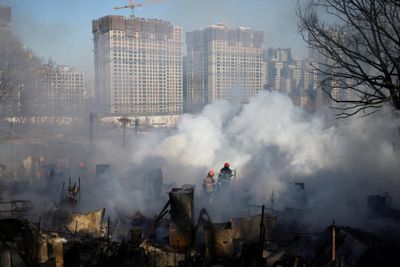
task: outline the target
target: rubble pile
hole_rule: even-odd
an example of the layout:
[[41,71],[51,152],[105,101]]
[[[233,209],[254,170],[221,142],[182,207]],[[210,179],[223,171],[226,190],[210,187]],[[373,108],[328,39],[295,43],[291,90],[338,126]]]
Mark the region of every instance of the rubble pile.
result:
[[[331,266],[337,264],[333,266],[352,266],[356,267],[383,266],[396,266],[400,257],[397,252],[400,247],[399,242],[391,242],[383,239],[373,234],[355,228],[331,226],[324,231],[317,233],[292,233],[276,231],[270,243],[265,245],[266,266]],[[332,239],[332,227],[335,227],[335,245],[333,246]],[[335,259],[332,258],[333,247],[335,251]]]
[[[117,218],[106,217],[106,210],[100,207],[94,210],[81,211],[81,187],[80,178],[73,184],[70,178],[67,186],[63,185],[58,202],[54,203],[54,208],[47,209],[40,215],[35,216],[32,202],[25,200],[0,201],[0,267],[30,267],[38,266],[47,267],[144,266],[167,267],[189,266],[193,267],[218,266],[309,267],[330,266],[347,267],[398,266],[400,244],[394,236],[387,238],[354,228],[337,226],[333,224],[320,232],[313,233],[305,232],[300,218],[308,215],[305,210],[287,208],[281,211],[250,204],[251,196],[233,193],[238,189],[230,188],[220,191],[207,192],[202,202],[195,199],[195,186],[187,185],[170,189],[167,200],[162,194],[162,173],[158,170],[148,173],[149,183],[144,186],[149,193],[147,202],[155,198],[160,203],[167,201],[158,214],[153,217],[146,216],[140,211],[134,211],[130,214],[117,213]],[[368,204],[372,223],[383,217],[397,227],[398,211],[389,207],[385,198],[370,195]],[[231,217],[226,217],[227,210],[221,211],[215,222],[210,214],[218,213],[218,209],[223,209],[226,203],[234,203],[240,211]],[[262,212],[250,213],[250,207],[260,209]],[[202,209],[197,213],[196,205]]]
[[39,235],[39,231],[37,226],[25,220],[11,219],[0,220],[0,266],[4,267],[19,266],[34,266],[36,259],[35,257],[37,248],[36,246]]

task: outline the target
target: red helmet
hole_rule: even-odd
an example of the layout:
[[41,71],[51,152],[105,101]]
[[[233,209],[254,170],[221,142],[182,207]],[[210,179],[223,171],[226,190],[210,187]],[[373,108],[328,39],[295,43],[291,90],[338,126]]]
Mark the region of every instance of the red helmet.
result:
[[224,165],[224,167],[230,167],[230,164],[227,162],[225,162]]
[[213,177],[215,174],[213,170],[212,169],[208,172],[208,176],[209,176]]

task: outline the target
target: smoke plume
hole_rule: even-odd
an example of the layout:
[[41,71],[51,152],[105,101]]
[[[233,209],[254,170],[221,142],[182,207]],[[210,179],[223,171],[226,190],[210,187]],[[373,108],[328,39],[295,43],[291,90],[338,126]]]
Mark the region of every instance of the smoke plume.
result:
[[[218,171],[226,161],[231,163],[232,168],[237,169],[237,187],[250,190],[260,204],[268,202],[274,190],[277,208],[291,207],[308,209],[324,223],[336,218],[344,223],[358,223],[356,216],[351,216],[350,209],[359,210],[364,203],[367,195],[388,192],[394,197],[399,188],[398,175],[400,169],[398,164],[399,152],[399,120],[393,116],[390,110],[383,110],[378,114],[364,118],[350,118],[346,120],[330,120],[321,115],[309,115],[294,105],[289,98],[279,93],[263,92],[242,107],[226,102],[218,102],[204,108],[203,112],[195,115],[184,114],[175,132],[165,136],[156,135],[140,137],[144,140],[132,142],[129,158],[136,164],[141,164],[147,157],[160,158],[167,182],[174,182],[178,184],[193,184],[200,188],[202,180],[210,167]],[[294,187],[295,182],[304,182],[307,201],[300,208]]]

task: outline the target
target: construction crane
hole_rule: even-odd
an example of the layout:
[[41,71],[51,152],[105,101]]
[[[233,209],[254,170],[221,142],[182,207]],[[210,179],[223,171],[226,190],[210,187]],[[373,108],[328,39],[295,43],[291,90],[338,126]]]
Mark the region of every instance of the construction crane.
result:
[[128,4],[124,6],[117,6],[113,8],[114,10],[125,9],[130,9],[131,12],[130,17],[133,18],[135,17],[135,12],[134,12],[136,7],[140,7],[142,6],[156,4],[165,0],[158,0],[148,1],[141,3],[137,3],[133,0],[128,0]]

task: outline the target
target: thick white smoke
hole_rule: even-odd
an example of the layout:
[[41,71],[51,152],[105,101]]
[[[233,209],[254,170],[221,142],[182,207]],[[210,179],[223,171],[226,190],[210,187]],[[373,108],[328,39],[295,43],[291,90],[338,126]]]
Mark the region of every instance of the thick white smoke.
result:
[[289,98],[279,93],[262,92],[243,107],[225,102],[218,102],[204,108],[203,112],[195,115],[184,114],[175,132],[165,137],[158,135],[144,135],[140,141],[133,142],[129,158],[138,165],[149,157],[161,158],[163,171],[167,182],[175,182],[179,185],[186,184],[194,184],[200,189],[202,180],[210,168],[218,170],[227,160],[238,173],[238,186],[248,189],[253,192],[258,203],[267,202],[273,190],[279,207],[298,204],[291,196],[294,182],[305,182],[309,209],[315,210],[316,216],[324,214],[327,220],[337,217],[345,222],[348,215],[347,204],[353,201],[358,203],[363,202],[368,194],[388,192],[394,196],[399,189],[398,174],[400,170],[399,164],[399,121],[389,111],[383,110],[380,114],[362,118],[352,118],[345,120],[333,120],[327,121],[324,116],[308,115],[293,104]]
[[[98,132],[94,150],[89,153],[93,155],[95,164],[111,164],[112,172],[99,179],[82,178],[82,207],[84,211],[105,207],[109,215],[131,214],[139,209],[147,215],[155,215],[164,203],[149,203],[143,190],[143,182],[149,169],[161,167],[164,175],[164,184],[176,183],[177,187],[187,183],[197,185],[196,193],[200,195],[202,181],[210,168],[218,172],[225,162],[230,162],[233,169],[237,169],[237,180],[234,186],[237,192],[248,190],[253,196],[251,203],[256,204],[267,204],[274,191],[275,208],[281,210],[287,207],[308,209],[308,220],[312,223],[318,222],[325,226],[335,219],[338,223],[362,225],[362,220],[366,205],[366,196],[370,194],[378,194],[387,192],[392,195],[395,205],[400,202],[398,198],[400,165],[399,132],[400,121],[388,110],[383,110],[376,114],[365,118],[356,117],[343,120],[328,119],[317,114],[309,115],[294,105],[288,97],[279,93],[262,92],[243,106],[223,101],[206,106],[200,114],[187,114],[183,115],[176,129],[167,132],[142,132],[136,136],[127,129],[129,148],[124,151],[121,147],[121,132],[113,133],[112,138],[105,133]],[[305,182],[306,203],[296,186],[295,182]],[[75,154],[82,160],[85,154],[73,149]]]
[[[219,169],[225,161],[231,162],[233,168],[238,169],[238,179],[244,181],[251,181],[250,187],[257,190],[259,194],[270,194],[271,190],[283,191],[288,181],[283,180],[284,176],[306,176],[324,168],[331,168],[339,155],[329,148],[337,145],[338,141],[334,126],[327,127],[320,118],[310,118],[299,108],[293,105],[289,98],[279,93],[263,92],[242,108],[225,102],[220,102],[207,106],[201,114],[195,115],[184,115],[178,127],[177,133],[162,140],[160,144],[155,145],[156,149],[148,152],[165,159],[167,174],[169,166],[173,166],[173,170],[179,169],[186,175],[180,177],[179,172],[173,172],[172,176],[181,182],[199,184],[209,168]],[[188,176],[189,169],[202,169],[202,173],[193,173]]]

